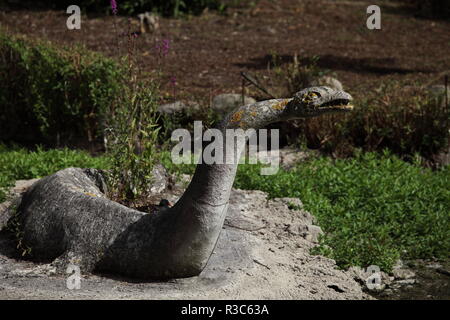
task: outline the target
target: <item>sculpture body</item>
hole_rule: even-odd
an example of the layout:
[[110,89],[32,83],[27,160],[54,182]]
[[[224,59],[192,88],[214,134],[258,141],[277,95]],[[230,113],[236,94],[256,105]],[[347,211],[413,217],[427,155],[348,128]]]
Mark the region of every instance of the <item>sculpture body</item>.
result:
[[[214,249],[226,216],[229,198],[239,161],[227,161],[227,164],[199,164],[191,182],[182,197],[172,208],[152,214],[146,214],[123,206],[106,198],[102,191],[102,177],[96,170],[69,168],[40,180],[24,196],[18,210],[17,219],[22,229],[23,243],[31,249],[31,254],[35,259],[51,261],[55,259],[63,265],[70,263],[78,264],[83,272],[98,270],[139,278],[167,278],[186,277],[198,275],[206,265]],[[352,110],[351,96],[343,91],[336,91],[326,87],[313,87],[301,91],[290,99],[274,99],[243,106],[228,115],[218,128],[223,131],[228,128],[259,129],[270,123],[292,119],[317,116],[326,113]],[[245,145],[245,140],[225,144],[226,148],[233,148],[237,159]],[[230,156],[225,149],[225,158]]]

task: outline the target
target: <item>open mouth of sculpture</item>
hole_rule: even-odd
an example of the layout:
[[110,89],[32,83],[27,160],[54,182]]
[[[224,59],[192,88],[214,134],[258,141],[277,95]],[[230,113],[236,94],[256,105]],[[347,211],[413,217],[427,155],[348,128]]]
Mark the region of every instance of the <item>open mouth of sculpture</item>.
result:
[[351,100],[347,99],[336,99],[323,104],[323,105],[320,106],[320,108],[328,108],[332,107],[336,109],[345,110],[352,110],[354,107],[352,103],[351,105]]

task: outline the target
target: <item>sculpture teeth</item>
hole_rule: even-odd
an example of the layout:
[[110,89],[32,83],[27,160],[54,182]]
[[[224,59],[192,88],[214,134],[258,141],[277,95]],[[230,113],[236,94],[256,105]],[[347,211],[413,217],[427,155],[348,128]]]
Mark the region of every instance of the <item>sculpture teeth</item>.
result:
[[355,107],[351,104],[343,104],[342,105],[338,105],[335,107],[345,110],[351,110]]
[[350,105],[350,100],[344,99],[337,99],[326,103],[321,106],[322,108],[333,107],[337,109],[347,110],[351,110],[355,107],[351,104]]

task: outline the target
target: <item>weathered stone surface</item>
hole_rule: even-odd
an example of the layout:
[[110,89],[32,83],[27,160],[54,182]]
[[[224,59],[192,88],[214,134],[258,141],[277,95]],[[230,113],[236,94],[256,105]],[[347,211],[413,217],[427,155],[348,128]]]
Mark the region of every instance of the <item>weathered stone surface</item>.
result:
[[143,33],[153,33],[159,30],[159,18],[160,17],[155,14],[149,12],[145,12],[145,13],[138,14],[138,17],[140,21],[140,32]]
[[417,282],[416,281],[415,279],[405,279],[403,280],[399,280],[394,283],[397,285],[401,285],[399,286],[407,285],[411,285]]
[[372,275],[370,273],[360,267],[357,266],[353,266],[348,269],[348,273],[352,275],[354,279],[362,285],[367,291],[380,292],[384,290],[390,286],[392,282],[393,278],[392,278],[386,273],[382,271],[379,272],[379,277],[380,282],[378,286],[369,286],[368,278]]
[[[63,285],[68,274],[57,274],[55,267],[58,263],[46,264],[37,264],[4,255],[7,243],[0,233],[0,299],[35,299],[227,299],[231,298],[246,299],[369,299],[348,273],[337,269],[333,260],[318,256],[311,256],[309,251],[313,244],[302,237],[286,232],[286,224],[300,224],[312,222],[311,216],[304,211],[288,209],[293,204],[301,208],[301,202],[295,198],[267,199],[267,194],[259,191],[233,190],[225,226],[221,233],[215,249],[207,266],[199,276],[166,282],[138,282],[96,273],[92,274],[84,274],[81,280],[81,290],[69,290]],[[9,245],[14,249],[16,244]],[[267,268],[258,263],[264,264]]]
[[411,279],[415,277],[415,273],[412,270],[404,268],[396,268],[398,269],[393,269],[393,275],[395,278],[396,279]]
[[365,283],[366,279],[367,279],[365,270],[358,266],[353,266],[348,269],[349,274],[356,280],[360,283],[363,284]]
[[255,99],[244,95],[244,102],[242,103],[242,94],[221,94],[213,97],[211,108],[216,112],[220,114],[224,115],[229,112],[238,107],[244,105],[255,103],[256,101]]
[[446,166],[450,164],[450,144],[448,147],[441,152],[434,158],[435,162],[441,166]]
[[337,79],[329,76],[322,76],[312,81],[311,85],[316,86],[327,86],[332,88],[336,90],[343,90],[343,86],[341,82]]
[[323,235],[323,231],[322,230],[319,226],[311,225],[307,225],[306,228],[304,228],[302,235],[305,239],[314,243],[318,243],[320,234],[321,235]]
[[193,112],[199,110],[200,106],[196,103],[192,102],[187,102],[177,101],[175,102],[166,104],[159,106],[158,110],[160,113],[167,114],[171,114],[179,112]]
[[180,276],[187,275],[193,272],[198,274],[201,270],[193,271],[197,267],[189,265],[192,260],[186,258],[188,265],[176,261],[177,257],[170,253],[177,252],[176,244],[179,233],[170,234],[170,230],[174,230],[171,214],[166,212],[149,215],[123,206],[106,198],[102,192],[102,178],[98,170],[69,168],[42,179],[32,186],[24,195],[17,211],[20,224],[23,229],[23,243],[32,249],[31,253],[33,257],[45,261],[56,260],[55,265],[63,267],[70,263],[77,264],[85,272],[90,272],[96,268],[140,278],[163,278],[173,272],[176,268],[181,267],[176,273]]
[[168,186],[168,180],[169,176],[166,169],[162,166],[162,165],[159,164],[155,165],[152,171],[152,176],[153,178],[151,182],[148,187],[148,191],[152,194],[159,194],[163,192]]

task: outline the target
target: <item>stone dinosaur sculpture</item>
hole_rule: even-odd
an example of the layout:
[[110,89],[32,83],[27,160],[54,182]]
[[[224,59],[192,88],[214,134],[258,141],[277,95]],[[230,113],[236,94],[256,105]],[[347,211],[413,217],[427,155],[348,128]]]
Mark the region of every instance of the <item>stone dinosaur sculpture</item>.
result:
[[[190,184],[178,202],[172,207],[153,214],[146,214],[126,207],[104,197],[102,177],[97,170],[71,168],[60,171],[37,182],[25,193],[13,219],[19,225],[22,244],[30,247],[32,258],[44,261],[54,261],[58,265],[77,264],[83,273],[95,270],[139,278],[171,278],[197,276],[206,265],[214,249],[226,216],[229,198],[238,165],[237,160],[231,164],[199,164]],[[289,99],[272,99],[240,107],[226,117],[218,128],[223,131],[228,128],[260,128],[270,123],[292,119],[318,116],[327,113],[348,111],[352,109],[351,97],[348,93],[324,87],[313,87],[302,90]],[[230,144],[238,156],[245,146],[245,139]]]

